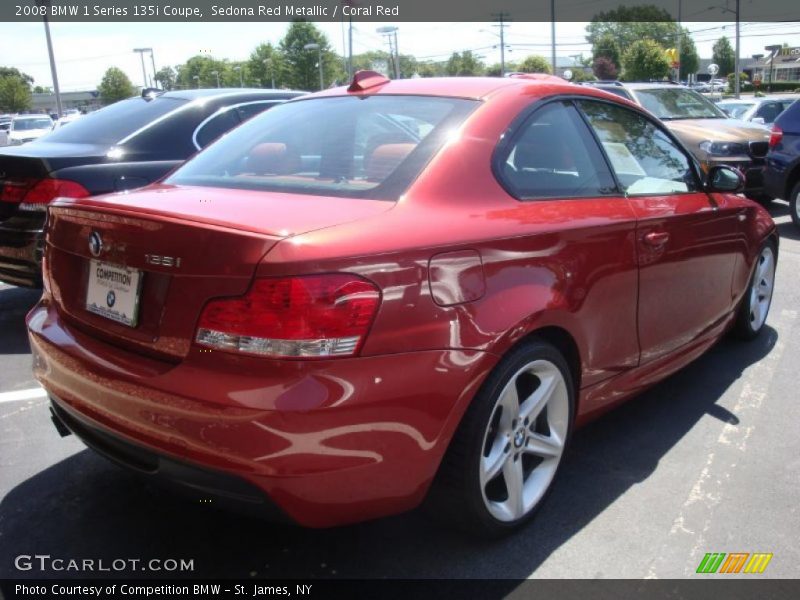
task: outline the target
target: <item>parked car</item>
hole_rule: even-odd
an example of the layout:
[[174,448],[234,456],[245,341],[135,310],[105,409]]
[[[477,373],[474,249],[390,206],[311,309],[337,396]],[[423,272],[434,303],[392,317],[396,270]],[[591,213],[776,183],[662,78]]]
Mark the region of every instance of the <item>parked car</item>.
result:
[[764,127],[731,119],[711,101],[695,91],[679,85],[667,83],[588,82],[587,85],[616,94],[639,104],[663,121],[666,125],[689,149],[698,159],[704,171],[715,165],[727,165],[739,169],[745,176],[746,182],[744,192],[748,197],[762,202],[771,199],[764,193],[763,182],[764,158],[768,149],[769,131]]
[[135,189],[158,180],[199,149],[248,118],[289,98],[297,96],[300,92],[253,89],[203,89],[159,93],[149,92],[144,96],[125,100],[84,116],[64,127],[60,127],[41,140],[18,148],[0,149],[0,279],[18,286],[41,286],[41,233],[47,203],[57,196],[78,197]]
[[791,104],[775,121],[771,133],[765,178],[766,191],[775,197],[788,200],[790,205],[790,213],[794,224],[800,227],[800,99]]
[[750,340],[762,331],[770,304],[778,247],[775,225],[765,209],[734,193],[743,184],[740,172],[719,164],[702,173],[689,151],[654,117],[633,103],[550,76],[389,80],[375,72],[359,72],[350,86],[292,100],[255,118],[196,156],[157,185],[127,194],[55,201],[48,212],[45,295],[27,317],[35,374],[52,399],[53,414],[62,433],[74,432],[93,448],[140,473],[178,483],[198,500],[276,512],[306,526],[333,526],[413,509],[427,496],[430,510],[475,532],[500,535],[525,523],[542,503],[558,471],[573,429],[699,357],[729,329]]
[[778,97],[750,97],[738,99],[729,99],[718,102],[717,106],[721,109],[731,118],[763,125],[771,125],[780,114],[798,98],[798,96],[780,96]]
[[73,113],[67,114],[56,121],[53,126],[53,130],[58,129],[75,121],[82,116],[78,111],[77,113]]
[[47,115],[19,115],[12,118],[8,132],[8,145],[15,146],[29,143],[45,135],[51,131],[53,126],[53,120]]

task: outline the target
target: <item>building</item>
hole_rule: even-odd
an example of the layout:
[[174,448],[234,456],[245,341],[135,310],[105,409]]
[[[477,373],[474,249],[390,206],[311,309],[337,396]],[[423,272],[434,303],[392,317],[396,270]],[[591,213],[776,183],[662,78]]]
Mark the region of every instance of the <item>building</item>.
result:
[[[61,92],[62,110],[73,109],[92,111],[102,107],[98,90],[89,90],[87,91]],[[57,106],[55,94],[51,93],[36,93],[32,94],[32,112],[39,113],[53,113],[57,111]]]
[[759,79],[763,82],[770,81],[770,68],[772,72],[771,82],[795,82],[800,84],[800,47],[786,47],[778,50],[776,54],[760,58],[753,70],[753,75],[755,79]]

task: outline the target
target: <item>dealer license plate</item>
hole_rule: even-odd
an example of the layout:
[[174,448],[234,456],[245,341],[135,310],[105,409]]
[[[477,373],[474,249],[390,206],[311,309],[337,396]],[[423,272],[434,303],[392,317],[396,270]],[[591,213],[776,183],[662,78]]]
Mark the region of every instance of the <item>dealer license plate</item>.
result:
[[141,277],[141,271],[121,266],[110,264],[95,260],[90,260],[90,270],[88,279],[86,299],[86,310],[131,327],[137,327],[138,314]]

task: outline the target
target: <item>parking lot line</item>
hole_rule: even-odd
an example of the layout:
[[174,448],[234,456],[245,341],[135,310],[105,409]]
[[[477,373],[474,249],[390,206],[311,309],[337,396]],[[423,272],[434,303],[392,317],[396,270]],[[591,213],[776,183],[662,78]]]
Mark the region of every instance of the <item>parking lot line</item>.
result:
[[0,403],[19,401],[48,397],[46,391],[40,387],[0,393]]

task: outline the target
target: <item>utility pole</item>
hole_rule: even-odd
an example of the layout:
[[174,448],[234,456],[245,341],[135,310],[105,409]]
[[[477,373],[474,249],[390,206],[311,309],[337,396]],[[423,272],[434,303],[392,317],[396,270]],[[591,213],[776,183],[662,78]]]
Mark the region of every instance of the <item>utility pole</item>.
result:
[[556,26],[555,21],[556,17],[555,12],[555,0],[551,0],[551,60],[553,75],[557,75],[556,54]]
[[499,27],[500,49],[501,77],[505,76],[505,40],[504,35],[505,29],[508,25],[510,14],[506,12],[502,11],[501,12],[492,14],[492,16],[497,23],[494,27]]
[[153,50],[150,48],[134,48],[133,52],[140,54],[141,63],[143,78],[143,88],[148,88],[147,78],[144,60],[144,53]]
[[154,58],[154,53],[152,48],[150,48],[150,55],[153,72],[153,87],[157,87],[156,75],[157,71],[156,70],[156,66]]
[[677,69],[677,80],[679,84],[681,81],[681,60],[682,38],[682,27],[681,23],[682,19],[682,0],[678,0],[678,7],[677,30],[677,45],[676,43],[677,51],[678,66]]
[[736,0],[735,19],[736,17],[735,40],[735,83],[734,90],[736,99],[740,99],[740,0]]
[[37,0],[37,5],[45,7],[43,18],[45,28],[46,40],[47,45],[54,92],[56,100],[56,106],[59,119],[63,113],[62,102],[59,85],[56,66],[47,13],[50,6],[50,0]]
[[[398,27],[394,26],[384,26],[376,29],[376,32],[385,36],[388,41],[390,53],[390,59],[393,64],[393,69],[395,73],[395,79],[400,79],[400,65],[399,52],[397,48],[397,35]],[[394,44],[391,42],[394,38]]]

